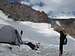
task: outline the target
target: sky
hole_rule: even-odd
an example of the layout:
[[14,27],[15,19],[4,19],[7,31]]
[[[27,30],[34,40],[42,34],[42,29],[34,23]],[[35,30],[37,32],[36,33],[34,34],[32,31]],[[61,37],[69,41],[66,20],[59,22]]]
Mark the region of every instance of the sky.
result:
[[[50,15],[55,15],[58,16],[56,15],[61,16],[66,15],[66,16],[70,15],[68,16],[72,16],[72,13],[70,12],[75,11],[75,0],[24,0],[26,4],[31,5],[33,9],[41,11],[46,11],[44,12]],[[73,13],[74,15],[74,12]]]

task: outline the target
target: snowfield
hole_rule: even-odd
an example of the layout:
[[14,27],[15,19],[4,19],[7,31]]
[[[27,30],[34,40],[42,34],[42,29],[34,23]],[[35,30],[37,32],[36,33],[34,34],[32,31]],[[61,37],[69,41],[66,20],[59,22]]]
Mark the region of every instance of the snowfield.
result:
[[[37,23],[21,21],[16,22],[10,19],[8,19],[8,18],[1,10],[0,12],[0,28],[4,25],[2,24],[6,25],[10,25],[17,29],[19,32],[19,34],[22,29],[24,33],[23,32],[22,39],[24,41],[30,41],[34,43],[40,42],[38,43],[40,43],[40,47],[36,52],[35,50],[31,50],[28,46],[25,45],[21,45],[19,48],[18,46],[14,46],[7,44],[0,43],[0,56],[58,56],[59,52],[59,35],[60,37],[59,33],[58,33],[52,30],[54,29],[50,28],[50,25],[46,23]],[[69,35],[67,36],[68,40],[68,44],[64,46],[64,54],[62,55],[67,56],[75,56],[75,40],[71,37]],[[7,47],[11,46],[12,48],[12,50],[11,50]]]

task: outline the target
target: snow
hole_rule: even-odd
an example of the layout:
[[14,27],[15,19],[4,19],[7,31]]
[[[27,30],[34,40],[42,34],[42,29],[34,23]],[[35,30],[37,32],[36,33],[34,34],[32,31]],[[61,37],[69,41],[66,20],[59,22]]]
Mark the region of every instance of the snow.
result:
[[[59,33],[55,32],[52,28],[48,28],[49,24],[45,23],[36,23],[25,21],[18,21],[16,22],[7,18],[7,17],[4,13],[0,11],[0,24],[3,24],[10,25],[17,29],[19,32],[19,34],[22,29],[24,33],[23,32],[22,39],[24,41],[30,41],[34,43],[39,42],[40,44],[40,46],[39,50],[35,51],[36,50],[31,50],[30,47],[29,47],[25,45],[21,45],[20,47],[7,44],[0,43],[0,56],[58,56],[59,52],[59,35],[60,37]],[[67,35],[68,40],[68,44],[64,46],[64,54],[62,55],[67,56],[75,56],[75,52],[74,54],[75,50],[75,41],[71,36]],[[10,45],[12,48],[12,50],[9,49]]]
[[52,18],[61,19],[66,19],[75,18],[75,16],[57,16]]

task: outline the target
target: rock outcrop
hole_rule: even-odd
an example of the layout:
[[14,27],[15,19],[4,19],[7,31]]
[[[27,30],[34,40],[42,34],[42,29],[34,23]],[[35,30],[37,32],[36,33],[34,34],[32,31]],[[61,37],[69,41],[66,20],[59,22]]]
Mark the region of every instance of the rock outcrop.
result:
[[[64,30],[68,34],[71,35],[72,37],[75,37],[75,19],[53,19],[51,21],[52,26],[54,28],[55,31],[63,31]],[[57,22],[59,22],[59,24]],[[59,25],[59,24],[61,24]]]
[[40,22],[48,23],[48,17],[46,13],[42,11],[43,12],[37,11],[33,9],[29,6],[21,4],[21,3],[18,2],[14,3],[9,1],[11,0],[0,0],[0,9],[7,15],[8,15],[9,18],[12,18],[17,21],[29,21],[38,22],[42,23]]

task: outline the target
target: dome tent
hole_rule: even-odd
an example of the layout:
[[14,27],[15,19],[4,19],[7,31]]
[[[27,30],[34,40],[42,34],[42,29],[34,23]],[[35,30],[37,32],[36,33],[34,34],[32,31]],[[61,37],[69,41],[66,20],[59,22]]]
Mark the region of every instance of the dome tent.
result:
[[3,26],[0,30],[0,43],[6,43],[18,45],[22,43],[21,37],[16,29],[8,25]]
[[[13,27],[9,25],[3,25],[5,26],[0,26],[1,30],[0,28],[0,43],[5,43],[13,45],[17,45],[20,46],[22,44],[27,45],[33,50],[37,50],[36,46],[37,48],[37,46],[31,42],[22,41],[22,39],[20,35],[17,30],[18,29],[16,29]],[[23,32],[21,30],[21,36]]]

